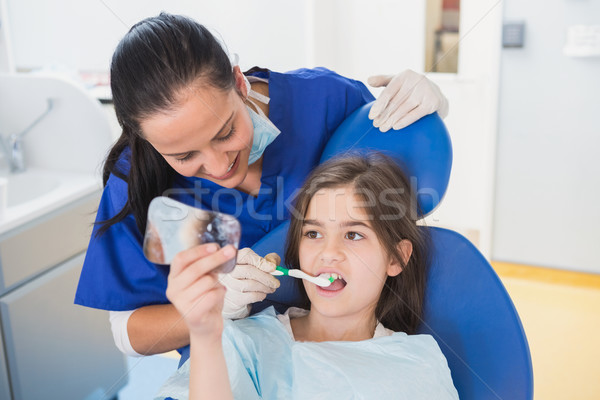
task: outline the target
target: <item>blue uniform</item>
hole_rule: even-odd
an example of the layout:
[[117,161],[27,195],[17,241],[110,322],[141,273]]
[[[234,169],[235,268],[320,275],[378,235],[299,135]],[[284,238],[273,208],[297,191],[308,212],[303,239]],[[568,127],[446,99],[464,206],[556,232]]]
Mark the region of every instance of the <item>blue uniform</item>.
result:
[[[330,136],[346,117],[359,107],[375,99],[362,82],[345,78],[324,68],[314,68],[281,73],[263,70],[251,74],[269,80],[269,119],[281,130],[281,134],[266,148],[263,157],[261,188],[257,198],[234,189],[226,189],[213,182],[199,178],[176,176],[171,196],[188,204],[235,215],[243,225],[240,247],[250,247],[267,233],[289,218],[289,211],[296,189],[300,187],[308,174],[315,167]],[[111,227],[103,236],[95,237],[96,227],[89,244],[75,299],[76,304],[101,309],[117,311],[131,310],[148,305],[169,303],[165,293],[169,267],[156,265],[146,260],[142,251],[143,234],[137,228],[134,217],[131,213],[125,219]],[[101,221],[111,218],[123,208],[127,199],[127,183],[111,174],[103,193],[96,220]],[[116,166],[126,173],[129,168],[129,151],[124,151]]]

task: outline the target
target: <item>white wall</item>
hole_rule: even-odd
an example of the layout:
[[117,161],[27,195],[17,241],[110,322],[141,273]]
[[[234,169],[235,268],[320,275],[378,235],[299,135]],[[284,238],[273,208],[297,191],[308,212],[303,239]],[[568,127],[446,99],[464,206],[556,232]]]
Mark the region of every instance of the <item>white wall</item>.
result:
[[562,53],[567,27],[576,24],[600,24],[600,1],[553,0],[549,1],[537,0],[526,1],[506,0],[504,15],[506,21],[521,20],[526,22],[525,47],[520,49],[504,49],[502,53],[497,169],[494,228],[493,259],[600,273],[600,255],[598,243],[600,239],[600,165],[598,154],[600,147],[600,124],[598,117],[600,106],[600,58],[569,58]]
[[342,74],[365,82],[369,76],[377,74],[392,74],[408,68],[419,71],[423,71],[425,48],[425,0],[315,0],[314,5],[314,65],[323,65]]
[[109,69],[110,58],[120,38],[139,20],[165,11],[187,15],[204,24],[222,37],[230,50],[239,54],[242,68],[248,68],[255,65],[266,66],[276,70],[289,70],[305,64],[310,49],[306,39],[310,7],[301,1],[285,0],[258,0],[248,1],[230,0],[128,1],[106,0],[54,0],[50,2],[42,0],[6,0],[8,4],[8,13],[13,23],[11,27],[15,65],[21,68],[36,68],[53,64],[73,70],[105,71]]
[[13,54],[11,46],[10,33],[8,18],[8,14],[5,0],[0,0],[0,73],[10,73],[14,72],[14,67]]
[[475,244],[486,257],[490,258],[491,251],[495,154],[499,65],[501,22],[501,8],[497,0],[462,0],[461,5],[458,74],[428,74],[428,77],[436,82],[449,99],[450,113],[445,122],[452,138],[454,158],[448,191],[440,207],[427,219],[429,224],[453,229],[466,236]]

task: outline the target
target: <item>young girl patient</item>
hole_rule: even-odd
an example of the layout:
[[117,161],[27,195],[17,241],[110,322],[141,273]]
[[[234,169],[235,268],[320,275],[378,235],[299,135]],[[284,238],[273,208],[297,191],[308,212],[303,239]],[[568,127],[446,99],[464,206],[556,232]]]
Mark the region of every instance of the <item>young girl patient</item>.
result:
[[235,256],[235,248],[206,244],[181,253],[171,267],[167,295],[185,319],[191,334],[191,358],[164,385],[157,398],[208,399],[458,399],[446,361],[435,340],[430,335],[415,335],[423,311],[428,245],[427,230],[416,226],[416,200],[401,169],[390,159],[375,152],[366,156],[347,156],[324,163],[311,174],[301,190],[292,214],[285,255],[288,267],[299,268],[310,275],[336,278],[329,287],[324,288],[302,280],[311,310],[291,308],[283,315],[277,315],[272,307],[243,320],[224,321],[221,315],[225,291],[211,270]]

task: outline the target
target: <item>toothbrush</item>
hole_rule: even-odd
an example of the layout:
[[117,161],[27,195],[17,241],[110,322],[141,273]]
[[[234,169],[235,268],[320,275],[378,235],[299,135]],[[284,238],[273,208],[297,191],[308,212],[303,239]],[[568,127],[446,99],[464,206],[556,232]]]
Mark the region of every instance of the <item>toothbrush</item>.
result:
[[279,276],[286,275],[297,278],[304,279],[317,285],[323,287],[327,287],[335,280],[333,277],[325,278],[320,277],[316,277],[309,275],[298,269],[288,269],[277,265],[275,272],[274,270],[271,274],[275,276]]

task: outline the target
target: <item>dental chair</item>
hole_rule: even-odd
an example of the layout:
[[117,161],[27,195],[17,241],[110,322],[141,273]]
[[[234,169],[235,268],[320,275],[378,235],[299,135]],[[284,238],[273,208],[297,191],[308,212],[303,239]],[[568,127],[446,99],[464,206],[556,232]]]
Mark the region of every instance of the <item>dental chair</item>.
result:
[[[433,335],[447,359],[454,383],[461,400],[531,400],[533,396],[533,384],[532,367],[528,343],[516,310],[505,288],[487,260],[466,238],[450,230],[430,227],[433,252],[429,269],[423,319],[418,332]],[[423,216],[429,214],[440,202],[447,188],[452,160],[452,150],[449,135],[442,121],[437,114],[429,115],[400,131],[380,132],[367,117],[372,103],[355,111],[335,132],[325,148],[321,161],[348,151],[378,150],[400,160],[400,164],[418,190],[418,200]],[[253,307],[253,313],[272,305],[281,313],[290,306],[308,307],[300,301],[299,281],[285,276],[281,280],[281,288]],[[283,256],[289,221],[277,227],[252,247],[261,257],[273,251]]]

